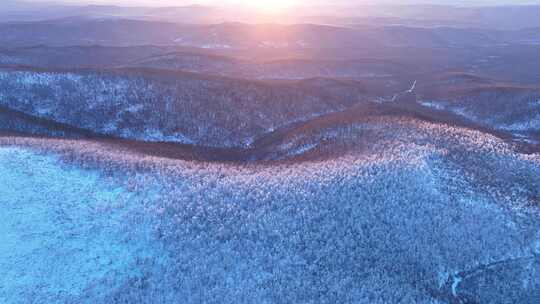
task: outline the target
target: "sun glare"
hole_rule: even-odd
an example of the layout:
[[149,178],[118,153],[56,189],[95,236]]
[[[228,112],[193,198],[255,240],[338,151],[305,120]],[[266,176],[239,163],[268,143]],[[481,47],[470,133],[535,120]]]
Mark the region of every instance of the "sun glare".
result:
[[299,1],[291,0],[253,0],[249,1],[245,0],[243,2],[246,6],[263,12],[270,13],[278,13],[283,12],[300,3]]

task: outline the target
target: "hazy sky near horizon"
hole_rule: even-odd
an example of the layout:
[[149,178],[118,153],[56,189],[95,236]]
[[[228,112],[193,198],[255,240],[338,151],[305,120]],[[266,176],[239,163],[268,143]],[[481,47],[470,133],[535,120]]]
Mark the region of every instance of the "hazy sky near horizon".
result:
[[480,5],[523,4],[540,4],[540,0],[25,0],[25,2],[48,3],[90,4],[110,4],[134,6],[136,5],[155,6],[170,6],[196,4],[209,5],[241,5],[256,6],[260,3],[276,3],[279,5],[323,5],[328,4],[335,5],[358,4],[375,4],[379,3],[390,4],[416,4],[414,3],[429,4]]

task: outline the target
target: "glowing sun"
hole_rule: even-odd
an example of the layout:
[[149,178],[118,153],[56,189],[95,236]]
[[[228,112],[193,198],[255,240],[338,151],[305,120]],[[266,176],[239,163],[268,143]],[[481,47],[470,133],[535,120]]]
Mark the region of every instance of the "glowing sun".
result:
[[288,9],[293,6],[297,5],[301,1],[295,0],[253,0],[249,1],[247,0],[243,0],[244,4],[249,7],[253,8],[259,11],[271,13],[277,13],[282,12]]

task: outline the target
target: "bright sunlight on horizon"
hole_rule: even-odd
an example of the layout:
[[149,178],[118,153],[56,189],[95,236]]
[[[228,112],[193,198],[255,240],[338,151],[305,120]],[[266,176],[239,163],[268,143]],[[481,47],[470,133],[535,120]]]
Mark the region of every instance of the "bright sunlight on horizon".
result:
[[253,8],[260,11],[267,12],[275,13],[282,12],[292,7],[303,3],[303,1],[297,0],[265,0],[253,1],[245,0],[238,3],[248,7]]

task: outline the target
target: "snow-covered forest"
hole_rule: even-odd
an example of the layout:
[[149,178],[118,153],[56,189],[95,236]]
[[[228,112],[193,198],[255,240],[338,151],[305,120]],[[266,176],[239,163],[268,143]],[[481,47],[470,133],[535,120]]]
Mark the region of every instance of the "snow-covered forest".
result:
[[[91,141],[30,139],[26,138],[2,139],[1,153],[3,204],[23,203],[16,213],[3,213],[3,230],[8,231],[2,266],[11,270],[3,278],[1,297],[7,300],[39,298],[42,302],[82,302],[89,298],[94,303],[170,303],[180,298],[186,303],[216,302],[225,303],[271,301],[280,302],[359,303],[419,302],[472,301],[504,303],[509,299],[532,304],[540,287],[538,280],[540,241],[537,201],[540,194],[540,158],[516,154],[508,145],[493,137],[477,132],[412,121],[382,120],[364,126],[388,135],[376,141],[366,150],[322,162],[284,163],[270,166],[199,163],[122,153],[107,145]],[[24,250],[16,242],[17,235],[26,238],[25,256],[38,264],[27,265],[21,254],[12,257],[13,250]],[[16,276],[21,266],[31,271],[26,278]],[[20,231],[23,220],[39,222]],[[62,242],[59,251],[49,252],[58,245],[43,242]],[[349,137],[360,136],[362,131],[349,131]],[[64,281],[64,276],[73,276],[69,283],[55,284]]]
[[158,8],[155,1],[103,0],[113,5],[86,5],[87,0],[2,0],[0,6],[0,304],[412,304],[540,304],[540,55],[540,5],[524,6],[493,0],[448,5],[433,3],[402,5],[346,1],[297,1],[251,1],[249,5],[199,5],[198,0]]
[[166,141],[207,146],[245,146],[258,136],[282,126],[330,112],[342,110],[351,105],[368,100],[368,92],[359,84],[344,85],[331,83],[338,88],[334,90],[323,89],[315,82],[306,81],[280,85],[252,81],[165,72],[140,71],[100,72],[50,72],[5,70],[0,72],[0,105],[38,117],[103,134],[124,138],[148,141]]

